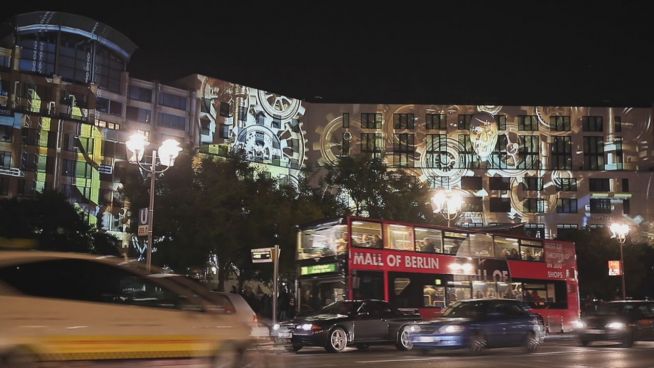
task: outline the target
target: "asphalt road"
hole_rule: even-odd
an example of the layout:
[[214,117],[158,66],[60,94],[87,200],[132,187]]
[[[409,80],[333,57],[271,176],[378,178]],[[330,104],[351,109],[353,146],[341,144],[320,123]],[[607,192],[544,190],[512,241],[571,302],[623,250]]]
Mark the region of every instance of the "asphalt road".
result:
[[[415,352],[399,352],[391,347],[373,347],[364,352],[351,349],[339,354],[326,353],[323,348],[304,348],[298,354],[284,352],[280,349],[267,349],[254,352],[250,355],[255,364],[244,368],[347,368],[351,367],[368,368],[385,368],[389,367],[410,368],[449,368],[502,367],[554,368],[559,367],[582,368],[654,368],[654,342],[639,342],[631,348],[623,348],[611,343],[594,345],[590,347],[578,347],[573,340],[549,340],[543,345],[537,353],[524,354],[520,348],[490,349],[478,356],[471,356],[463,351],[436,351],[425,355]],[[153,362],[138,361],[126,362],[108,362],[91,365],[95,367],[111,368],[118,367],[146,367],[169,368],[177,367],[194,368],[207,368],[206,362],[194,360],[161,360]]]

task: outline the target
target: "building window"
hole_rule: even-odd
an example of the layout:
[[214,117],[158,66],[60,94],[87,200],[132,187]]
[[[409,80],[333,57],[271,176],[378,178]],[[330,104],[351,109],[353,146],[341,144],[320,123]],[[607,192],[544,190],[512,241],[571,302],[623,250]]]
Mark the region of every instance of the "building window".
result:
[[557,229],[562,230],[574,230],[578,229],[578,225],[576,224],[557,224],[556,227]]
[[169,107],[182,110],[186,110],[187,104],[187,100],[185,96],[179,96],[163,92],[159,94],[159,103],[160,105]]
[[610,192],[610,179],[606,178],[590,178],[589,181],[589,190],[592,192]]
[[461,188],[464,190],[481,190],[482,188],[482,178],[479,176],[465,176],[461,177]]
[[94,82],[102,88],[103,88],[116,93],[120,93],[121,77],[122,73],[125,68],[125,64],[119,57],[109,50],[103,47],[96,47]]
[[557,201],[557,213],[577,213],[578,209],[577,204],[577,199],[571,198],[559,198]]
[[219,115],[222,117],[230,117],[231,105],[227,102],[221,101],[219,107]]
[[575,178],[560,178],[556,181],[555,181],[557,188],[558,191],[577,191],[577,179]]
[[451,189],[450,182],[450,178],[446,176],[431,176],[428,178],[428,182],[431,189],[444,189],[448,190]]
[[12,155],[11,152],[5,151],[0,151],[0,167],[5,168],[11,168],[11,159]]
[[622,192],[629,192],[629,179],[627,178],[622,178],[622,183],[621,188]]
[[506,130],[506,115],[495,115],[495,117],[494,117],[499,131],[500,129],[501,131]]
[[[544,224],[540,223],[524,223],[524,231],[526,235],[532,237],[541,239],[545,238],[545,228]],[[529,248],[523,247],[525,251]]]
[[443,114],[431,114],[429,113],[425,115],[425,126],[427,130],[447,130],[447,115]]
[[159,113],[158,126],[170,128],[180,130],[186,130],[186,118],[182,116],[173,115],[165,113]]
[[476,153],[474,150],[472,142],[468,134],[459,134],[459,144],[462,148],[459,153],[460,162],[461,168],[469,168],[467,169],[475,168],[479,168],[480,162]]
[[361,113],[361,124],[362,128],[371,129],[381,129],[382,127],[382,114],[380,113]]
[[630,214],[630,199],[623,199],[623,213],[626,214]]
[[604,198],[591,198],[590,201],[590,212],[593,213],[598,213],[607,214],[611,213],[611,204],[610,199]]
[[506,135],[498,135],[497,140],[494,151],[492,152],[490,160],[491,168],[496,169],[506,169],[509,165],[508,161],[507,148],[508,139]]
[[342,116],[342,128],[346,129],[349,128],[350,121],[349,118],[349,113],[343,113]]
[[2,125],[4,126],[0,126],[0,142],[12,143],[13,139],[13,127],[11,126],[6,126]]
[[394,120],[394,129],[415,129],[415,119],[413,113],[397,113],[393,114]]
[[451,168],[454,163],[450,155],[447,150],[447,134],[428,134],[426,137],[426,167],[442,169]]
[[128,92],[128,97],[133,100],[151,103],[152,101],[152,90],[148,88],[144,88],[139,86],[131,85],[130,84]]
[[414,167],[415,136],[414,134],[403,133],[394,135],[393,152],[393,162],[396,167]]
[[130,120],[139,122],[149,124],[151,120],[151,111],[146,109],[139,108],[131,106],[127,106],[126,115],[127,119]]
[[230,125],[223,124],[219,124],[219,138],[226,139],[230,138]]
[[463,204],[462,208],[462,212],[483,212],[483,199],[480,197],[472,196],[474,197],[466,197]]
[[518,164],[517,167],[521,169],[540,169],[539,150],[539,137],[534,135],[528,135],[526,136],[521,136],[520,151],[523,158]]
[[457,126],[459,130],[469,130],[473,115],[471,114],[459,114],[457,117]]
[[528,213],[544,213],[546,210],[546,202],[544,199],[534,198],[528,198],[524,203],[525,207],[525,211]]
[[76,160],[72,160],[64,159],[62,170],[61,174],[68,177],[75,177]]
[[490,177],[489,180],[489,189],[492,190],[510,190],[510,178],[508,177]]
[[582,130],[585,132],[603,132],[603,116],[582,116]]
[[571,137],[567,136],[563,137],[554,137],[554,141],[551,147],[552,152],[551,159],[551,169],[556,170],[572,170],[572,150]]
[[491,212],[502,213],[507,213],[511,211],[511,203],[510,198],[490,198],[490,210]]
[[0,176],[0,196],[7,196],[9,191],[9,178],[4,176]]
[[384,146],[383,135],[380,133],[361,133],[361,152],[369,154],[375,158],[381,158],[382,156]]
[[621,116],[614,116],[614,131],[618,133],[621,132],[622,132],[622,125]]
[[529,191],[539,191],[543,190],[543,183],[542,178],[538,177],[534,177],[533,176],[529,177],[524,177],[524,182],[526,186],[526,190]]
[[551,116],[550,119],[550,130],[553,131],[570,131],[571,129],[570,116]]
[[521,131],[538,131],[538,119],[536,115],[519,115],[518,118],[518,130]]
[[587,136],[583,137],[584,145],[584,170],[603,170],[605,162],[604,159],[604,146],[603,137]]
[[122,103],[99,97],[96,100],[96,110],[100,112],[105,113],[116,116],[122,116]]
[[248,111],[248,107],[246,106],[239,106],[239,121],[245,122],[246,120],[247,122]]

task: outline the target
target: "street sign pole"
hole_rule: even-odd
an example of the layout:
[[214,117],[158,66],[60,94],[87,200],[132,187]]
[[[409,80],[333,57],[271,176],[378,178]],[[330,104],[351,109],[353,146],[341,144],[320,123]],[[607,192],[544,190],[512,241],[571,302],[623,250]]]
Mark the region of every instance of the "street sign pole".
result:
[[279,253],[279,246],[275,244],[273,251],[273,287],[272,310],[272,322],[274,326],[277,322],[277,310],[278,288],[278,275]]

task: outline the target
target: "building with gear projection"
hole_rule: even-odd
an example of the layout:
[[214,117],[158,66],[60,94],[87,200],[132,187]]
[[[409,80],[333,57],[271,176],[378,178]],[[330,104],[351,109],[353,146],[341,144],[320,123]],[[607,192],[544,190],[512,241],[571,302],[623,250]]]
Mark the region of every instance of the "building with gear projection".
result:
[[127,231],[130,215],[129,202],[121,190],[126,163],[124,143],[130,133],[141,131],[154,143],[173,136],[187,148],[209,155],[224,156],[231,151],[239,151],[263,173],[285,182],[297,181],[304,167],[333,165],[339,157],[364,153],[381,158],[392,168],[404,168],[436,190],[457,188],[465,193],[465,205],[456,225],[469,227],[522,223],[532,235],[551,238],[568,229],[603,227],[611,220],[621,219],[639,227],[644,236],[654,237],[652,205],[654,165],[652,107],[585,107],[362,104],[333,104],[309,102],[197,74],[166,84],[130,78],[127,66],[136,46],[125,36],[109,26],[81,16],[57,12],[35,12],[14,16],[0,35],[0,197],[25,196],[47,189],[61,190],[84,211],[90,223],[97,224],[121,239],[126,247],[138,240]]

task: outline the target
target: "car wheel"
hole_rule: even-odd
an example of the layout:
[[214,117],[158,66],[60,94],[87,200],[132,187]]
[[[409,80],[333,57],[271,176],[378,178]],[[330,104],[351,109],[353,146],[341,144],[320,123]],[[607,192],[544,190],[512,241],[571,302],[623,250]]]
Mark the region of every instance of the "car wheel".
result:
[[479,354],[483,352],[486,348],[487,346],[487,341],[486,337],[482,334],[481,333],[477,333],[473,335],[470,338],[468,349],[469,349],[470,353],[475,354]]
[[356,344],[356,348],[360,351],[367,351],[369,349],[370,345],[368,344]]
[[297,352],[302,349],[303,346],[299,344],[288,344],[290,345],[286,345],[285,348],[288,352]]
[[408,328],[405,326],[406,327],[402,327],[398,333],[396,344],[397,349],[403,351],[407,351],[412,349],[413,347],[412,343],[410,340]]
[[27,349],[17,348],[10,351],[0,358],[0,366],[8,368],[32,368],[37,367],[39,363],[39,359],[32,352]]
[[634,342],[633,334],[629,332],[623,338],[621,342],[621,347],[623,347],[628,348],[633,346]]
[[538,350],[539,346],[540,346],[540,342],[538,338],[535,333],[531,332],[527,335],[525,342],[525,351],[528,353],[532,353]]
[[329,334],[326,342],[325,349],[329,352],[334,352],[339,353],[344,351],[347,346],[347,333],[343,328],[337,327],[332,330]]

